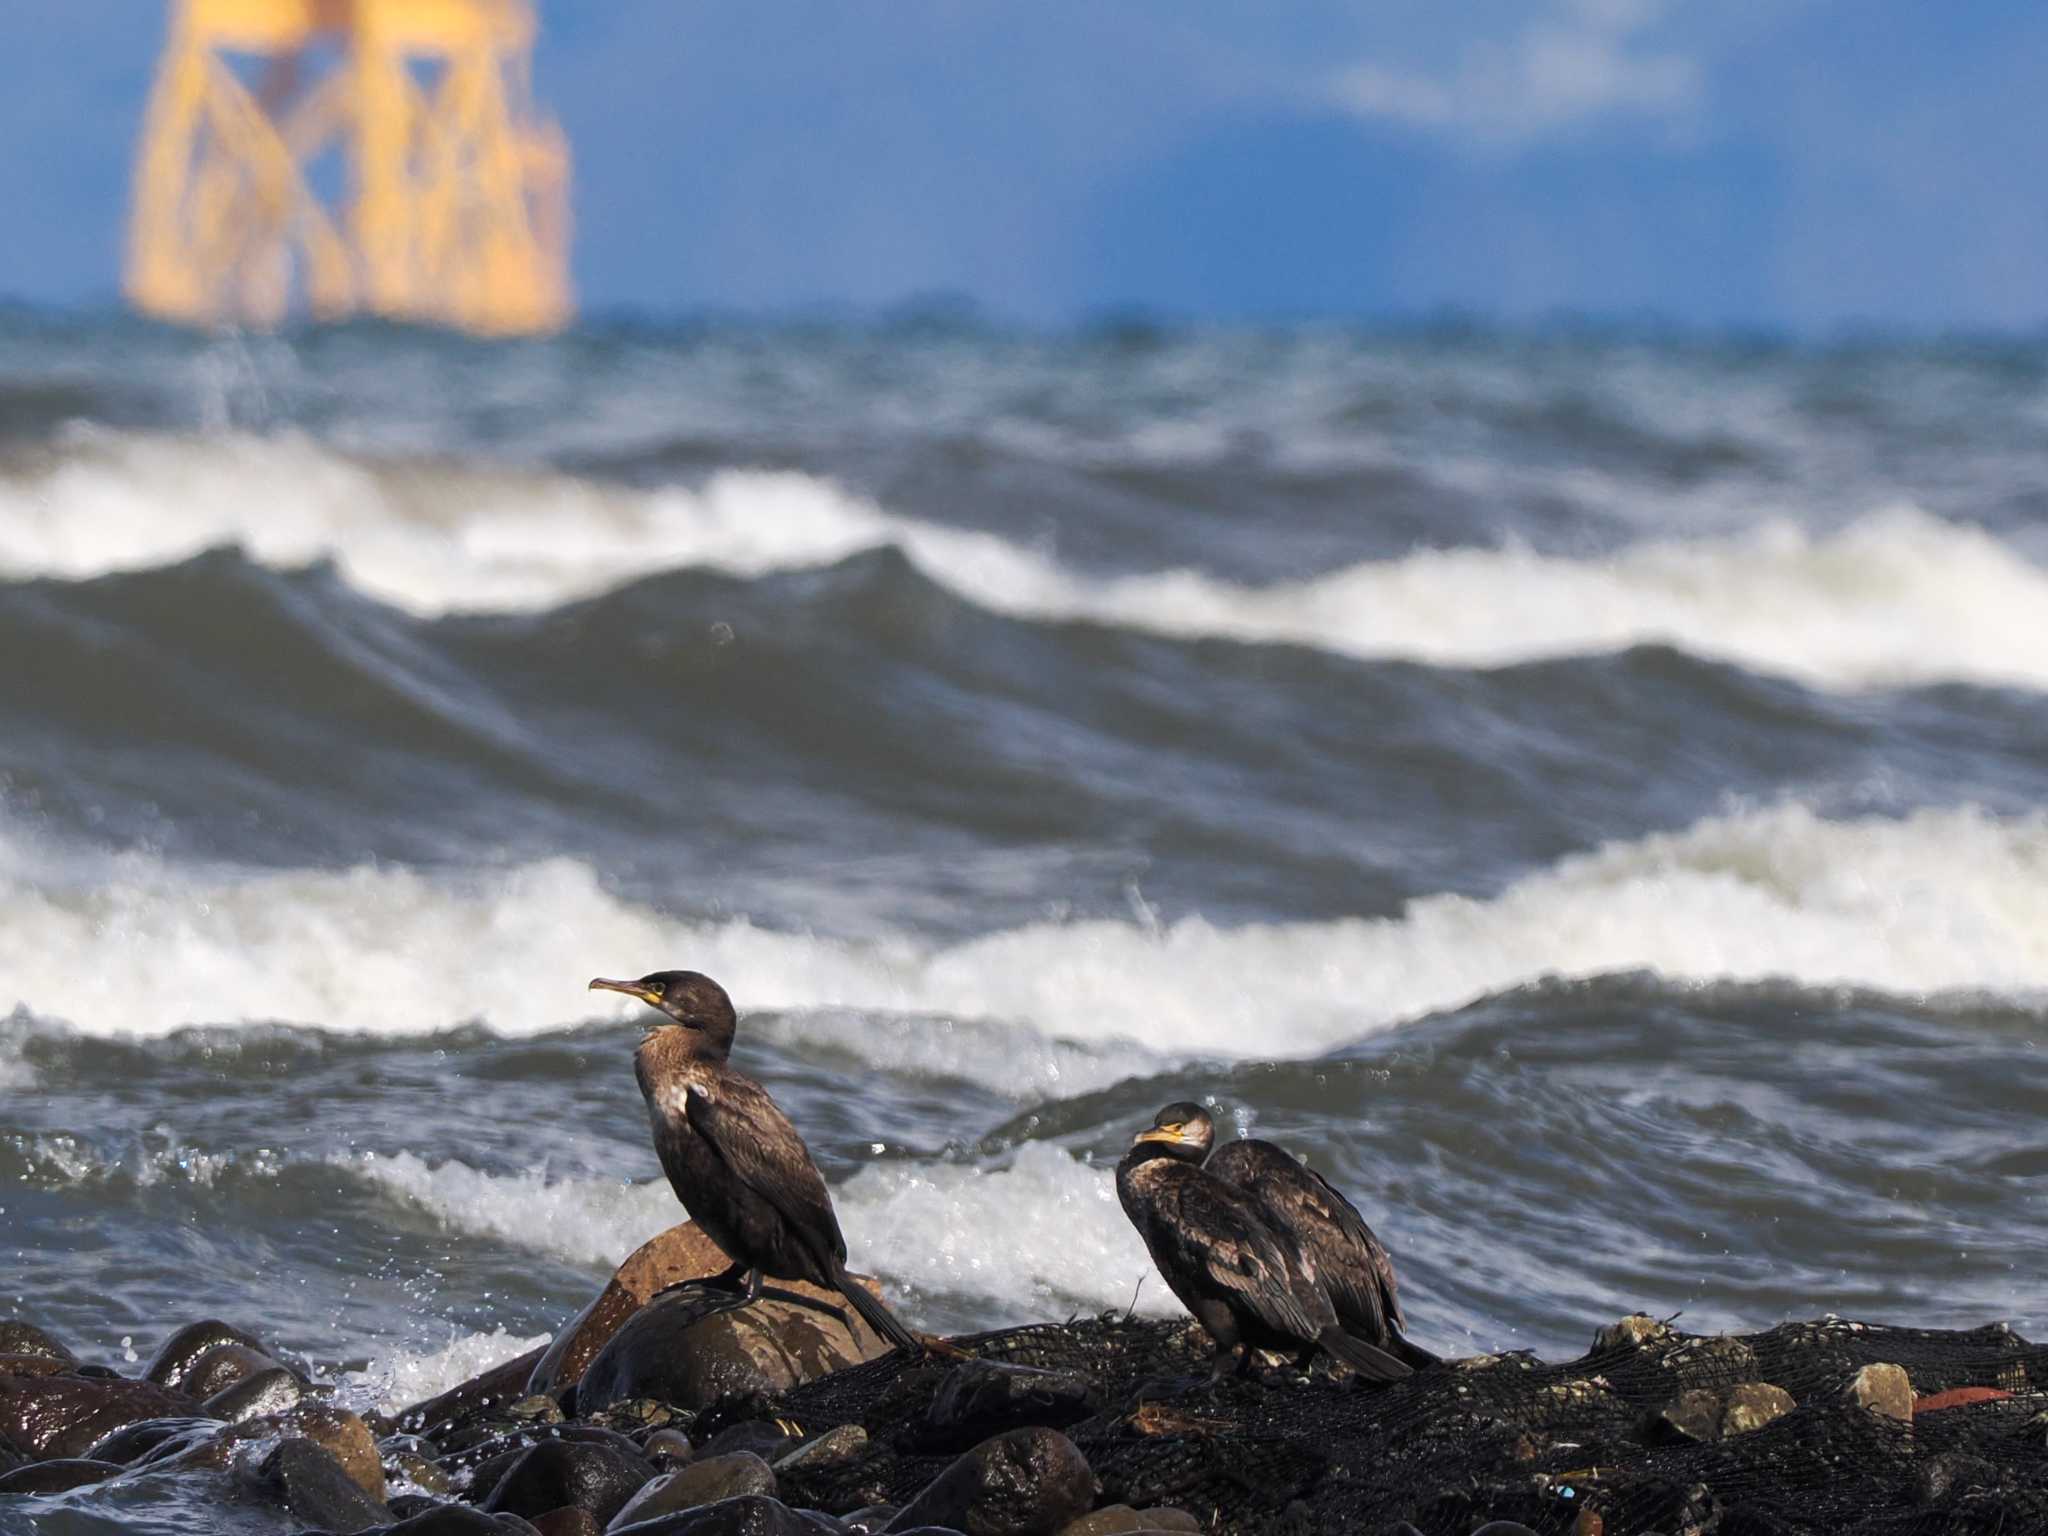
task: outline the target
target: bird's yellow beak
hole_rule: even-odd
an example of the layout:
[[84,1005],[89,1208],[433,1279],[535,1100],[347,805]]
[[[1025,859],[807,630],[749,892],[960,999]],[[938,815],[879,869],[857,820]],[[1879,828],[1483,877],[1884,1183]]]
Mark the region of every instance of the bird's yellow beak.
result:
[[1185,1143],[1187,1139],[1184,1133],[1184,1124],[1151,1127],[1137,1134],[1134,1138],[1134,1144],[1150,1142],[1171,1145],[1179,1145]]
[[656,1005],[660,1000],[658,995],[643,987],[638,981],[603,978],[593,978],[588,984],[588,990],[605,990],[617,992],[633,997],[651,1006]]

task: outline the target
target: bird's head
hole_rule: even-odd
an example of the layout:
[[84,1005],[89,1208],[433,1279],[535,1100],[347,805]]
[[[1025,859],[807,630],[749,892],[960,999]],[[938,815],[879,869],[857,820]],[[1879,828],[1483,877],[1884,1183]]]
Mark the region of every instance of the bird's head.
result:
[[1214,1124],[1208,1111],[1196,1103],[1181,1100],[1160,1110],[1149,1127],[1139,1132],[1133,1139],[1134,1148],[1156,1151],[1183,1161],[1200,1163],[1208,1156],[1214,1142]]
[[631,980],[596,978],[589,982],[589,989],[619,992],[639,999],[662,1016],[647,1023],[650,1032],[676,1027],[691,1032],[693,1051],[722,1056],[730,1049],[736,1030],[736,1015],[728,995],[720,985],[703,974],[692,971],[662,971]]

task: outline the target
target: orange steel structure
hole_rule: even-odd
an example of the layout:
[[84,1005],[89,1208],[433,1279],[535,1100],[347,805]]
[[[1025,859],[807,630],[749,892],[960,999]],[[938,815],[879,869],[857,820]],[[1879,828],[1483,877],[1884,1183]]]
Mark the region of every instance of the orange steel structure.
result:
[[494,335],[546,331],[568,320],[568,150],[557,126],[536,116],[530,100],[530,54],[536,23],[527,0],[174,0],[168,39],[149,103],[135,174],[125,290],[138,309],[182,322],[275,325],[300,307],[323,319],[363,312]]

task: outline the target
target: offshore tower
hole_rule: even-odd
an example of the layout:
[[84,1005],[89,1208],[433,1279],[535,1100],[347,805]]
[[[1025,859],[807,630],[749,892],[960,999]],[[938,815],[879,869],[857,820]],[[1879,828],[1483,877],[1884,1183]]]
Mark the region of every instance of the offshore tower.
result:
[[326,320],[361,313],[501,335],[547,331],[566,323],[572,308],[567,268],[569,156],[561,130],[537,114],[530,93],[530,54],[536,26],[529,0],[173,0],[168,36],[145,118],[136,168],[124,290],[137,309],[178,322],[272,326],[298,311]]

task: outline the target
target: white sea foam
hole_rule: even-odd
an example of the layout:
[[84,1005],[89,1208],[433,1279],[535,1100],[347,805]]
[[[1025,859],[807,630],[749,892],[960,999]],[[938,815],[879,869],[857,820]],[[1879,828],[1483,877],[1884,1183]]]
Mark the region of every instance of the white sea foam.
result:
[[748,576],[835,561],[859,550],[894,544],[931,578],[983,607],[1032,619],[1077,619],[1174,635],[1297,643],[1355,655],[1487,666],[1658,642],[1826,687],[1854,688],[1952,680],[2048,688],[2048,645],[2041,644],[2039,615],[2048,609],[2048,571],[1983,531],[1894,507],[1821,537],[1776,521],[1733,535],[1640,543],[1608,557],[1575,559],[1510,548],[1431,551],[1350,566],[1307,581],[1252,588],[1186,569],[1098,579],[1003,537],[904,518],[809,475],[732,470],[696,489],[611,487],[558,475],[387,464],[352,458],[299,436],[172,438],[84,432],[44,468],[0,479],[0,573],[81,576],[164,563],[217,543],[237,542],[264,561],[285,566],[331,556],[360,590],[418,612],[544,607],[599,592],[648,570],[696,565]]
[[437,1395],[548,1341],[548,1335],[521,1338],[499,1329],[488,1333],[453,1334],[444,1345],[423,1349],[394,1348],[361,1371],[347,1373],[342,1380],[344,1399],[351,1407],[390,1412]]
[[[1083,1090],[1184,1053],[1301,1055],[1544,975],[1581,976],[1641,968],[1681,982],[1781,978],[1813,985],[1857,985],[1910,996],[1983,991],[2029,1001],[2048,996],[2048,814],[2002,820],[1968,808],[1835,822],[1792,804],[1710,818],[1687,830],[1611,844],[1532,875],[1489,900],[1433,895],[1388,918],[1223,927],[1194,916],[1159,927],[1112,921],[1034,924],[943,947],[906,939],[856,941],[666,916],[607,892],[587,865],[560,859],[458,881],[385,866],[341,872],[196,872],[134,855],[78,866],[0,842],[0,1009],[16,1002],[92,1034],[157,1034],[185,1024],[290,1019],[331,1030],[414,1034],[479,1019],[504,1034],[529,1034],[581,1018],[629,1018],[638,1005],[581,990],[595,956],[622,970],[689,962],[718,976],[748,1008],[789,1013],[768,1028],[794,1044],[811,1035],[897,1071],[960,1073],[1022,1098]],[[1219,1004],[1247,972],[1266,978],[1256,1026]]]
[[[878,1164],[862,1170],[833,1193],[854,1266],[881,1275],[914,1318],[937,1299],[974,1303],[975,1316],[1002,1321],[1128,1304],[1151,1263],[1117,1203],[1109,1171],[1090,1167],[1049,1143],[1029,1143],[1002,1167],[923,1162]],[[539,1172],[491,1174],[454,1160],[430,1166],[409,1153],[393,1157],[350,1156],[335,1159],[409,1204],[428,1211],[452,1231],[507,1242],[600,1270],[613,1267],[643,1243],[682,1217],[665,1181],[633,1186],[603,1180],[550,1178]],[[1170,1310],[1173,1303],[1154,1275],[1140,1296],[1140,1310]]]

